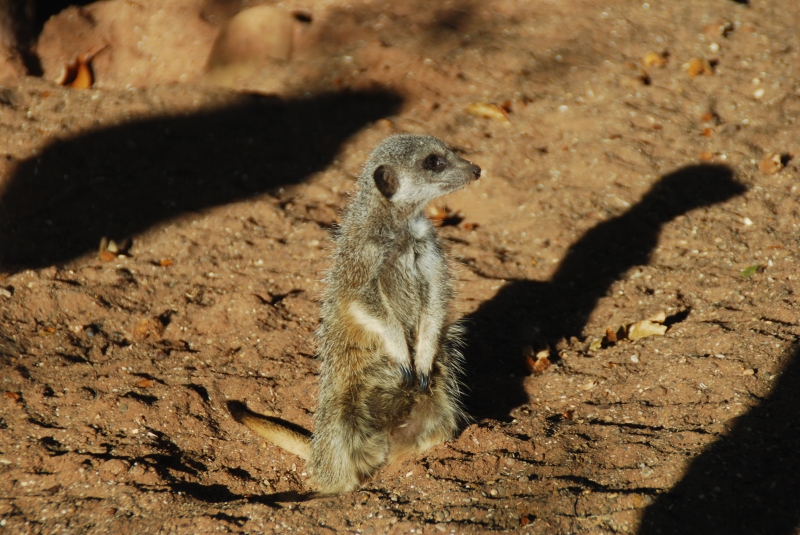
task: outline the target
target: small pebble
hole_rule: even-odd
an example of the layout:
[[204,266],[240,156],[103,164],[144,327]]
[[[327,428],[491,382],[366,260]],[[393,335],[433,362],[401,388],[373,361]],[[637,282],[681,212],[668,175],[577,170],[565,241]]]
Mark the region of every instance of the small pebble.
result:
[[631,361],[635,363],[637,363],[639,362],[639,358],[638,354],[633,354],[630,358]]

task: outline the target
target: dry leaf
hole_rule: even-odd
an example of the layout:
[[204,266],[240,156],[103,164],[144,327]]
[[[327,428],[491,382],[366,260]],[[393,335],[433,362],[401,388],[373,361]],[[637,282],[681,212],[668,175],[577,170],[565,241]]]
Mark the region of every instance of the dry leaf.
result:
[[700,58],[692,58],[690,61],[683,65],[684,70],[686,70],[691,79],[699,75],[713,75],[713,70],[710,64],[707,60]]
[[116,255],[107,251],[101,251],[99,255],[102,260],[106,262],[110,262],[114,260],[116,257]]
[[713,135],[714,131],[712,128],[707,127],[703,129],[702,134],[705,137],[710,137]]
[[740,272],[741,276],[748,278],[757,273],[761,273],[765,270],[764,266],[756,264],[748,267],[744,269]]
[[140,388],[149,388],[153,386],[154,386],[155,382],[154,380],[145,378],[137,382],[136,386]]
[[705,161],[709,161],[713,160],[714,156],[713,152],[707,151],[701,151],[699,155],[700,160]]
[[572,420],[574,416],[574,410],[567,410],[561,414],[562,417],[567,420]]
[[150,318],[143,318],[138,323],[135,328],[132,336],[134,340],[143,340],[149,337],[160,338],[164,331],[164,327],[162,323],[156,319]]
[[434,204],[432,204],[427,207],[426,212],[427,215],[434,225],[438,227],[447,226],[456,226],[464,220],[465,216],[461,211],[451,210],[446,205],[441,207]]
[[481,117],[497,120],[503,122],[509,122],[506,111],[501,107],[494,104],[484,103],[475,103],[468,106],[466,110],[469,114]]
[[104,44],[83,55],[79,55],[75,60],[66,65],[62,77],[57,81],[60,85],[72,88],[80,89],[84,89],[92,87],[94,81],[93,74],[91,67],[91,62],[97,54],[106,48],[109,44]]
[[644,67],[649,67],[653,66],[662,67],[666,66],[667,62],[665,54],[659,53],[651,52],[646,54],[643,58],[642,62]]
[[173,265],[173,260],[166,258],[164,259],[162,259],[159,261],[159,265],[163,267],[167,267]]
[[530,373],[540,374],[551,365],[549,358],[549,350],[545,349],[537,352],[535,355],[532,346],[526,346],[523,350],[523,355],[527,368]]
[[17,392],[13,392],[7,391],[4,394],[5,397],[12,400],[17,401],[21,400],[21,394]]
[[759,168],[762,173],[770,175],[775,174],[779,172],[784,168],[783,164],[782,159],[780,154],[774,153],[769,153],[762,159],[759,165]]
[[650,320],[643,320],[629,325],[627,336],[628,340],[633,340],[646,337],[657,336],[663,336],[666,332],[668,327]]
[[619,341],[628,340],[652,336],[663,336],[668,328],[666,325],[662,325],[666,320],[666,313],[662,311],[655,315],[647,319],[621,326],[616,329],[611,327],[607,328],[604,337],[592,340],[588,347],[588,351],[594,351],[610,345],[613,345]]
[[533,373],[540,374],[551,365],[550,359],[546,357],[538,360],[534,363],[533,368]]

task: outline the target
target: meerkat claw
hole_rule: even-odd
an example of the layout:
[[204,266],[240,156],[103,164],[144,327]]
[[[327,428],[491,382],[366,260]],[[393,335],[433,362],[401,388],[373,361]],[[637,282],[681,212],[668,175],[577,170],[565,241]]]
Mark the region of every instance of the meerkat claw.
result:
[[422,392],[427,391],[430,385],[430,378],[429,374],[423,374],[425,373],[421,374],[420,373],[419,390]]
[[404,383],[408,386],[412,385],[414,381],[414,372],[408,367],[404,366],[400,366],[400,368]]

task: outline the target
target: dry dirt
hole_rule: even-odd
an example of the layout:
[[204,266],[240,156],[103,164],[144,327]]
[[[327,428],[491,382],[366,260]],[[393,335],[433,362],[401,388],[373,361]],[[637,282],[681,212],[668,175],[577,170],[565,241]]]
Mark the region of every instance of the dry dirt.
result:
[[[0,533],[478,533],[498,531],[541,533],[800,534],[800,280],[800,140],[800,13],[794,0],[562,1],[389,2],[340,0],[281,3],[294,13],[294,55],[213,84],[202,68],[220,27],[244,2],[110,1],[73,9],[44,25],[39,49],[46,76],[6,80],[0,88],[0,468]],[[317,382],[314,342],[321,283],[331,250],[329,236],[365,156],[381,138],[395,132],[426,132],[443,138],[484,169],[482,180],[445,200],[455,215],[440,229],[457,271],[456,312],[466,320],[467,405],[473,420],[453,442],[383,469],[359,491],[333,498],[304,500],[304,463],[259,439],[232,419],[227,404],[236,401],[311,428]],[[109,46],[94,58],[95,87],[75,90],[54,84],[52,70],[104,41]],[[664,311],[667,335],[588,348],[605,331]],[[133,242],[123,255],[97,254],[103,236]],[[488,117],[475,114],[475,104],[491,105]],[[550,367],[532,360],[549,350]]]

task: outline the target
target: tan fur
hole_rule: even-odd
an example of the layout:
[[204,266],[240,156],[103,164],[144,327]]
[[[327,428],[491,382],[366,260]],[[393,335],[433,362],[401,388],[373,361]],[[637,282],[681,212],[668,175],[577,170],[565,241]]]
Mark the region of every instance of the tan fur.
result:
[[[343,215],[343,222],[335,238],[337,246],[322,306],[322,322],[317,334],[321,364],[320,392],[308,459],[313,487],[323,494],[353,491],[383,465],[404,454],[421,452],[454,436],[465,417],[460,402],[461,355],[458,350],[461,328],[449,320],[449,304],[452,298],[452,276],[434,228],[421,211],[430,200],[459,189],[480,176],[480,168],[459,157],[442,142],[430,136],[400,135],[387,138],[372,152],[359,178],[359,190]],[[286,450],[304,453],[308,448],[288,440],[279,426],[274,427],[252,417],[239,420]]]

